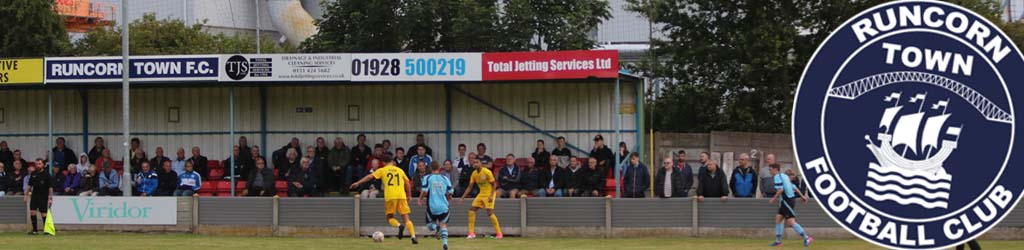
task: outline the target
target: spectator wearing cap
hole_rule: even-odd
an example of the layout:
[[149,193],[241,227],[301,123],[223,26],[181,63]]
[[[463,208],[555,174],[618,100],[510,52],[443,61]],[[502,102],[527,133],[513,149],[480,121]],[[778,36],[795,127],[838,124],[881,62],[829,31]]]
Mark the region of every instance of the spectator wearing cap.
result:
[[506,164],[503,168],[499,170],[498,177],[497,197],[501,198],[502,197],[517,198],[520,191],[522,177],[520,168],[515,163],[516,159],[513,154],[508,154],[506,157]]
[[58,166],[61,170],[65,170],[69,164],[74,164],[78,163],[78,158],[74,151],[66,147],[66,142],[64,137],[58,137],[55,142],[56,146],[52,150],[51,156],[52,156],[51,162],[52,166]]
[[[428,147],[425,140],[425,136],[422,134],[417,134],[415,140],[416,144],[407,148],[411,151],[415,148],[420,147],[424,148],[426,152],[426,155],[432,156],[433,151],[432,150],[429,146]],[[428,164],[429,166],[429,161]]]
[[[209,179],[209,163],[208,158],[202,155],[199,147],[192,147],[191,152],[192,156],[186,161],[192,161],[194,170],[199,176],[204,179]],[[183,148],[179,148],[177,152],[177,164],[181,164],[182,167],[184,164],[180,162],[184,157],[184,152]],[[241,147],[239,147],[239,153],[238,157],[243,158]],[[243,159],[238,161],[245,163],[245,160]],[[177,166],[172,161],[172,167]],[[242,168],[243,170],[246,168]]]
[[590,152],[589,156],[597,159],[600,166],[606,168],[610,165],[614,165],[614,153],[605,145],[603,136],[599,134],[594,137],[594,144],[593,148]]
[[720,197],[723,201],[727,201],[730,190],[728,183],[724,173],[718,166],[717,162],[713,160],[708,160],[705,162],[707,170],[703,173],[699,175],[699,180],[697,192],[697,199],[699,202],[703,202],[705,197],[712,197],[710,198]]
[[556,147],[551,153],[552,157],[557,158],[558,167],[567,168],[569,164],[569,158],[572,156],[571,151],[567,146],[566,138],[561,136],[556,139]]
[[662,168],[659,168],[654,180],[654,192],[656,197],[663,198],[685,197],[684,188],[684,183],[685,183],[683,175],[680,170],[673,165],[674,163],[672,157],[667,157],[663,159]]
[[289,197],[295,197],[316,196],[317,192],[316,181],[317,180],[316,173],[311,168],[312,159],[307,156],[307,157],[302,158],[300,167],[291,169],[291,172],[288,177],[288,187]]
[[687,159],[685,150],[678,150],[677,160],[675,163],[675,167],[682,176],[681,186],[682,188],[682,197],[688,197],[690,189],[692,189],[694,181],[694,170],[686,161]]
[[272,170],[266,167],[266,163],[264,159],[255,159],[256,166],[254,170],[250,172],[247,179],[246,188],[244,192],[246,196],[257,196],[270,197],[276,195],[275,184],[275,178]]
[[534,151],[531,155],[532,159],[536,162],[538,167],[548,167],[548,160],[551,156],[551,153],[548,152],[545,146],[545,141],[541,139],[542,140],[537,140],[536,145]]
[[94,140],[94,144],[93,146],[89,151],[87,155],[88,157],[88,162],[92,163],[99,159],[102,155],[102,151],[106,149],[105,145],[105,141],[103,137],[96,137]]
[[650,176],[648,172],[648,168],[639,160],[639,154],[634,152],[630,156],[629,162],[622,171],[622,198],[643,198],[647,189],[649,188],[650,180]]
[[487,146],[483,143],[478,143],[477,148],[476,159],[480,161],[482,165],[489,169],[493,169],[493,158],[486,154]]

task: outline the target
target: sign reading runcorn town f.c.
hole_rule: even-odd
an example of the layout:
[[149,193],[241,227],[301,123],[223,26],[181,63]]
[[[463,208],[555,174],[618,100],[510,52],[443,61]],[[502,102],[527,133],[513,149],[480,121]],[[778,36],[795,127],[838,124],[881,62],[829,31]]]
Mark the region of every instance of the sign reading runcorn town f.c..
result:
[[796,94],[793,113],[793,141],[801,171],[820,204],[835,221],[860,238],[888,248],[909,249],[947,248],[974,239],[999,223],[1019,203],[1024,184],[1019,177],[1023,176],[1021,142],[1015,116],[1024,101],[1024,58],[1018,49],[1002,31],[983,17],[964,8],[944,2],[917,0],[891,2],[874,7],[855,16],[832,33],[820,46],[807,65]]
[[122,225],[177,225],[177,198],[173,197],[88,197],[66,196],[55,196],[51,209],[55,224]]

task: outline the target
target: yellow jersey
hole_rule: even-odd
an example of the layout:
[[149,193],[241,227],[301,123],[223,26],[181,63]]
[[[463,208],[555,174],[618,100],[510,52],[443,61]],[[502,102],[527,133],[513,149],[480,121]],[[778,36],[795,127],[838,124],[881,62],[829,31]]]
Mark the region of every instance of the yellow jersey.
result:
[[479,192],[477,197],[488,197],[492,195],[494,189],[491,183],[495,181],[495,179],[491,171],[492,170],[482,167],[472,173],[470,181],[470,185],[477,184],[479,188]]
[[407,200],[405,185],[409,179],[401,169],[393,165],[387,165],[382,168],[378,169],[371,174],[375,177],[374,178],[382,180],[382,184],[384,191],[385,200]]

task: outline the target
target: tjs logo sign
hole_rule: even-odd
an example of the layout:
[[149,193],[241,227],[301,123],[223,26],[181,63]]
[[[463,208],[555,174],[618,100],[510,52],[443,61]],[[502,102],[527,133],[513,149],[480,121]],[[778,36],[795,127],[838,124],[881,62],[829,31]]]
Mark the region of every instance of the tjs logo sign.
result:
[[151,197],[147,198],[135,197],[91,197],[87,198],[73,197],[55,197],[52,209],[55,223],[60,224],[111,224],[116,225],[120,224],[129,225],[175,225],[177,220],[177,199],[172,197]]

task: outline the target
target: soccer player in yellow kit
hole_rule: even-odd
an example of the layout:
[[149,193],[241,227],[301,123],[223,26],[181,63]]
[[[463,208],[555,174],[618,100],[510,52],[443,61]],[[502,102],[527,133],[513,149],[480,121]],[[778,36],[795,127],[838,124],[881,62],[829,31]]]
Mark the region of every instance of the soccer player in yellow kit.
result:
[[[494,193],[495,179],[491,171],[483,166],[478,159],[473,158],[472,160],[475,170],[471,176],[469,185],[477,184],[479,188],[479,193],[473,201],[468,216],[468,229],[469,233],[466,239],[472,239],[476,238],[475,229],[476,211],[480,208],[485,208],[494,227],[496,232],[495,238],[499,239],[503,238],[498,219],[494,213],[495,191]],[[468,188],[461,197],[459,203],[462,204],[464,200],[471,192],[472,188]]]
[[[384,167],[377,170],[351,185],[349,189],[354,189],[361,184],[369,181],[373,179],[378,179],[382,180],[385,197],[385,213],[389,224],[393,227],[398,227],[398,239],[403,238],[404,229],[408,228],[411,236],[411,240],[413,244],[418,244],[413,224],[408,215],[411,212],[407,201],[411,199],[411,189],[412,185],[409,179],[405,174],[403,170],[395,166],[393,157],[389,155],[383,155],[380,160],[386,163]],[[399,223],[394,216],[396,211],[404,218],[404,225]]]

